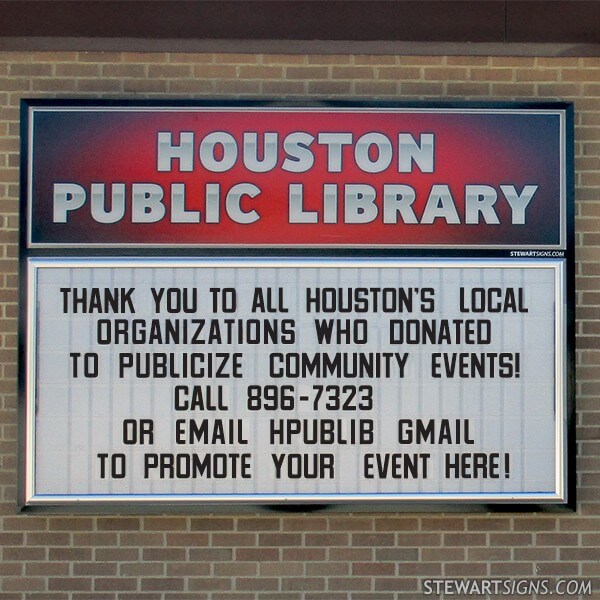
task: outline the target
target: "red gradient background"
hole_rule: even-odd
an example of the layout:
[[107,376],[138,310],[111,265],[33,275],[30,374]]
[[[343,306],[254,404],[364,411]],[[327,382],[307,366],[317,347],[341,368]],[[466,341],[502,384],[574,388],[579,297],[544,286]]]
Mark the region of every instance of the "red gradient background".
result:
[[[518,246],[557,246],[560,242],[561,202],[560,118],[558,112],[457,112],[441,109],[434,112],[400,111],[389,109],[299,109],[169,109],[143,107],[82,110],[50,109],[34,110],[30,174],[31,244],[147,245],[276,246]],[[317,137],[320,132],[351,132],[355,141],[366,132],[382,132],[392,141],[395,155],[389,168],[378,174],[365,173],[355,166],[352,145],[344,148],[342,173],[327,173],[326,147],[313,142],[314,166],[306,173],[289,173],[280,168],[286,156],[281,143],[286,135],[299,130]],[[356,183],[372,185],[378,192],[379,218],[368,224],[343,224],[343,193],[338,194],[338,224],[288,224],[288,187],[292,182],[304,184],[304,209],[322,212],[322,188],[324,183]],[[124,219],[112,225],[93,222],[88,204],[70,213],[67,224],[52,223],[54,183],[78,183],[89,193],[90,183],[105,183],[109,197],[111,183],[127,183],[127,211]],[[417,197],[413,207],[419,221],[432,185],[445,184],[450,187],[462,224],[453,226],[438,218],[433,224],[383,224],[381,206],[383,184],[407,184],[416,190]],[[223,192],[240,182],[252,183],[262,189],[259,197],[241,202],[245,210],[255,209],[262,218],[249,226],[233,223],[221,209],[221,223],[204,224],[205,183],[219,183]],[[398,173],[397,139],[399,132],[411,133],[418,140],[421,133],[435,133],[435,168],[433,173]],[[171,131],[176,144],[182,131],[195,132],[196,159],[193,172],[180,173],[177,159],[172,172],[157,172],[157,132]],[[227,131],[238,141],[238,162],[228,173],[207,172],[196,157],[201,138],[213,131]],[[259,133],[259,149],[265,132],[279,133],[278,167],[268,173],[251,173],[242,163],[242,135],[249,130]],[[160,184],[165,190],[166,216],[156,224],[131,223],[130,190],[134,182]],[[464,224],[464,185],[483,184],[496,187],[499,197],[495,207],[501,224]],[[528,183],[540,186],[526,210],[526,224],[511,225],[510,209],[498,186],[514,185],[518,192]],[[186,209],[201,211],[200,224],[169,223],[170,183],[186,183]]]

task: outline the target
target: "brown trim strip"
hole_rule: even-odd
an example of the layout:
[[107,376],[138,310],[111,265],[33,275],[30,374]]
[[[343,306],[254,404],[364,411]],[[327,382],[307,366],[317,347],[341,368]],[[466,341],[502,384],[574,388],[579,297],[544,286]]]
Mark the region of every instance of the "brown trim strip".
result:
[[495,45],[494,54],[531,54],[531,50],[518,48],[523,44],[561,44],[561,48],[543,51],[543,55],[596,55],[600,39],[600,2],[595,0],[257,0],[39,0],[0,0],[0,49],[94,49],[119,50],[164,49],[197,51],[209,47],[210,51],[295,52],[351,52],[390,53],[408,47],[410,53],[420,54],[424,48],[436,48],[449,44],[459,45],[461,54],[480,54],[479,45]]
[[154,40],[125,38],[39,38],[0,38],[0,51],[37,51],[116,52],[169,52],[192,53],[293,54],[330,54],[396,55],[415,56],[529,56],[552,57],[600,57],[600,44],[487,43],[413,42],[304,41],[274,40],[191,40],[169,39]]
[[0,35],[4,37],[24,36],[37,37],[80,37],[169,39],[251,39],[390,41],[504,42],[505,0],[188,0],[91,0],[83,1],[65,0],[41,1],[23,0],[17,1],[0,1]]

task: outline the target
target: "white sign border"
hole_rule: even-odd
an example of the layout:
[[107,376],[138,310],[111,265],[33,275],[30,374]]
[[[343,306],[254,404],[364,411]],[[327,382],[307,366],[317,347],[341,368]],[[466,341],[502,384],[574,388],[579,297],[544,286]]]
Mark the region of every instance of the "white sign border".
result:
[[[564,260],[545,259],[541,260],[468,258],[462,259],[356,258],[329,258],[307,259],[285,258],[173,258],[153,259],[128,257],[99,259],[93,258],[28,258],[27,263],[27,282],[25,378],[25,449],[24,506],[111,505],[133,506],[168,505],[188,505],[196,507],[203,505],[250,504],[257,506],[268,504],[354,504],[374,501],[399,505],[421,503],[443,504],[456,502],[478,504],[493,503],[554,504],[567,502],[567,334],[567,309],[566,264]],[[555,490],[551,493],[505,493],[351,494],[296,494],[192,495],[185,494],[85,495],[42,495],[35,492],[35,446],[36,440],[35,421],[37,398],[37,339],[38,325],[37,302],[37,274],[40,269],[85,267],[124,268],[138,267],[155,268],[200,267],[221,268],[303,268],[387,268],[399,268],[405,266],[416,268],[470,267],[521,268],[553,268],[555,272],[555,369]]]
[[[498,114],[529,115],[541,115],[558,117],[560,133],[559,145],[560,177],[559,218],[559,241],[555,244],[462,244],[452,243],[451,247],[466,250],[478,249],[487,250],[511,248],[528,250],[537,249],[565,250],[567,245],[567,154],[565,150],[567,141],[567,112],[565,108],[550,107],[546,108],[502,107],[498,106],[465,108],[448,106],[432,107],[359,106],[355,107],[329,106],[278,106],[274,105],[258,106],[232,106],[219,104],[190,106],[164,105],[138,105],[134,103],[117,106],[89,105],[46,106],[34,105],[28,106],[27,193],[27,203],[29,218],[27,233],[27,247],[33,249],[63,248],[94,249],[128,248],[167,249],[178,247],[176,243],[161,244],[145,243],[47,243],[33,242],[33,161],[35,114],[46,112],[194,112],[285,112],[294,114],[307,112],[336,113],[367,113],[469,114],[494,115]],[[436,249],[449,246],[445,243],[370,244],[379,249],[403,250],[407,248]],[[365,249],[365,244],[313,244],[303,243],[292,246],[301,249],[313,248],[317,249],[338,248]],[[237,244],[199,243],[185,245],[186,248],[246,248],[249,244]],[[252,248],[288,248],[287,244],[252,244]]]

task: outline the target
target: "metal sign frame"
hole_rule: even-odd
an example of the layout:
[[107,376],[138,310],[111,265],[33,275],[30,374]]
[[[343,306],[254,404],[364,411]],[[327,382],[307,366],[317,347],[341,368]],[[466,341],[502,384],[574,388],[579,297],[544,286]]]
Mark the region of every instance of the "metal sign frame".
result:
[[[19,504],[23,510],[61,510],[86,512],[192,510],[214,511],[270,509],[289,510],[326,509],[338,511],[375,510],[386,511],[480,511],[484,510],[539,511],[575,509],[575,356],[573,106],[566,103],[438,103],[300,102],[128,101],[28,100],[22,106],[20,278],[20,318],[19,405],[21,449],[19,453]],[[556,487],[553,493],[531,494],[314,494],[252,494],[218,497],[191,495],[86,495],[71,494],[44,496],[35,490],[35,465],[37,381],[37,336],[39,321],[36,289],[39,270],[66,266],[77,267],[143,265],[215,265],[221,267],[250,264],[254,267],[273,265],[336,265],[338,269],[351,265],[377,265],[396,264],[404,262],[433,265],[454,264],[464,268],[481,263],[530,268],[551,263],[557,272],[555,298],[557,309],[555,339],[556,379],[555,409]],[[395,247],[387,244],[366,247],[352,244],[246,245],[234,243],[178,246],[174,245],[104,243],[97,245],[85,243],[39,243],[32,239],[33,203],[32,179],[34,137],[32,124],[35,111],[123,111],[132,113],[156,110],[191,111],[195,109],[229,111],[336,111],[448,112],[476,114],[527,112],[559,114],[561,119],[560,240],[557,244],[508,245],[462,244],[453,245],[431,244]]]

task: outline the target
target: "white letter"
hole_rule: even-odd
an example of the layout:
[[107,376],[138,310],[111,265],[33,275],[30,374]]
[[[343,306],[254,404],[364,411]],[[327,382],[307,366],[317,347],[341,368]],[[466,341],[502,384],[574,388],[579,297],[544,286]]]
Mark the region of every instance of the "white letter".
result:
[[81,208],[85,202],[86,198],[85,188],[77,184],[61,183],[55,183],[53,189],[53,222],[58,223],[67,223],[67,212]]
[[260,173],[267,172],[275,168],[277,163],[277,155],[278,133],[264,133],[263,156],[262,161],[258,159],[258,134],[255,132],[248,132],[243,134],[243,145],[244,143],[243,158],[244,164],[249,171]]
[[345,187],[345,223],[366,223],[374,221],[378,214],[378,209],[375,204],[376,192],[372,186],[361,184],[347,184]]
[[509,185],[501,185],[500,188],[504,194],[512,210],[512,224],[525,224],[525,210],[538,188],[538,185],[525,185],[520,195],[517,194],[515,186]]
[[206,223],[220,223],[220,184],[216,183],[207,183],[205,187],[206,192],[205,219]]
[[284,149],[288,156],[283,162],[282,169],[286,171],[298,173],[308,171],[314,165],[314,156],[312,152],[309,148],[315,138],[308,133],[300,132],[295,132],[285,137],[284,144]]
[[157,170],[160,172],[171,171],[172,167],[172,158],[179,158],[180,171],[185,172],[191,172],[193,169],[194,132],[180,132],[180,145],[175,147],[172,143],[172,132],[158,132],[157,154]]
[[[232,135],[226,132],[214,132],[207,135],[202,141],[200,145],[199,152],[200,161],[205,168],[212,172],[225,172],[232,168],[237,160],[238,152],[237,144]],[[221,145],[224,153],[220,159],[215,158],[215,147]]]
[[327,145],[327,152],[328,172],[342,172],[342,146],[352,144],[353,138],[352,133],[320,133],[318,137],[318,143],[321,144]]
[[434,133],[423,133],[420,137],[420,146],[410,133],[399,133],[399,158],[398,169],[400,173],[407,173],[412,172],[413,160],[423,173],[432,173],[434,170]]
[[289,223],[318,223],[318,214],[314,211],[303,211],[303,184],[289,184]]
[[185,184],[181,183],[173,183],[171,186],[171,222],[176,223],[200,223],[200,211],[186,211],[185,202],[186,193]]
[[499,219],[493,207],[497,199],[497,193],[494,188],[486,185],[465,185],[465,223],[470,224],[479,224],[479,212],[483,216],[484,223],[495,224],[499,224]]
[[324,184],[323,189],[323,223],[333,224],[337,223],[338,218],[337,193],[337,184]]
[[151,223],[160,221],[165,215],[166,209],[162,201],[164,194],[162,188],[158,185],[154,184],[134,183],[132,186],[132,223]]
[[455,204],[448,185],[433,185],[422,216],[421,223],[432,224],[436,218],[444,218],[448,224],[460,224],[460,219],[456,210]]
[[234,221],[241,224],[250,224],[258,220],[260,216],[254,209],[247,212],[242,211],[241,206],[241,200],[242,196],[246,195],[253,198],[260,194],[260,189],[255,185],[248,183],[241,183],[233,186],[226,197],[226,211],[229,217]]
[[383,223],[394,224],[398,222],[397,213],[400,213],[403,222],[414,224],[419,222],[412,208],[412,205],[417,197],[415,191],[411,186],[400,184],[385,184],[383,187]]
[[101,183],[93,183],[91,186],[91,210],[92,218],[97,222],[106,224],[115,223],[121,220],[125,214],[125,184],[119,183],[115,183],[111,185],[112,207],[110,211],[106,211],[105,202],[105,184]]
[[[392,159],[392,145],[389,139],[383,134],[374,132],[363,135],[357,142],[355,149],[355,160],[358,167],[363,171],[369,173],[376,173],[384,171],[391,163]],[[372,161],[369,152],[372,145],[377,146],[377,157]]]

